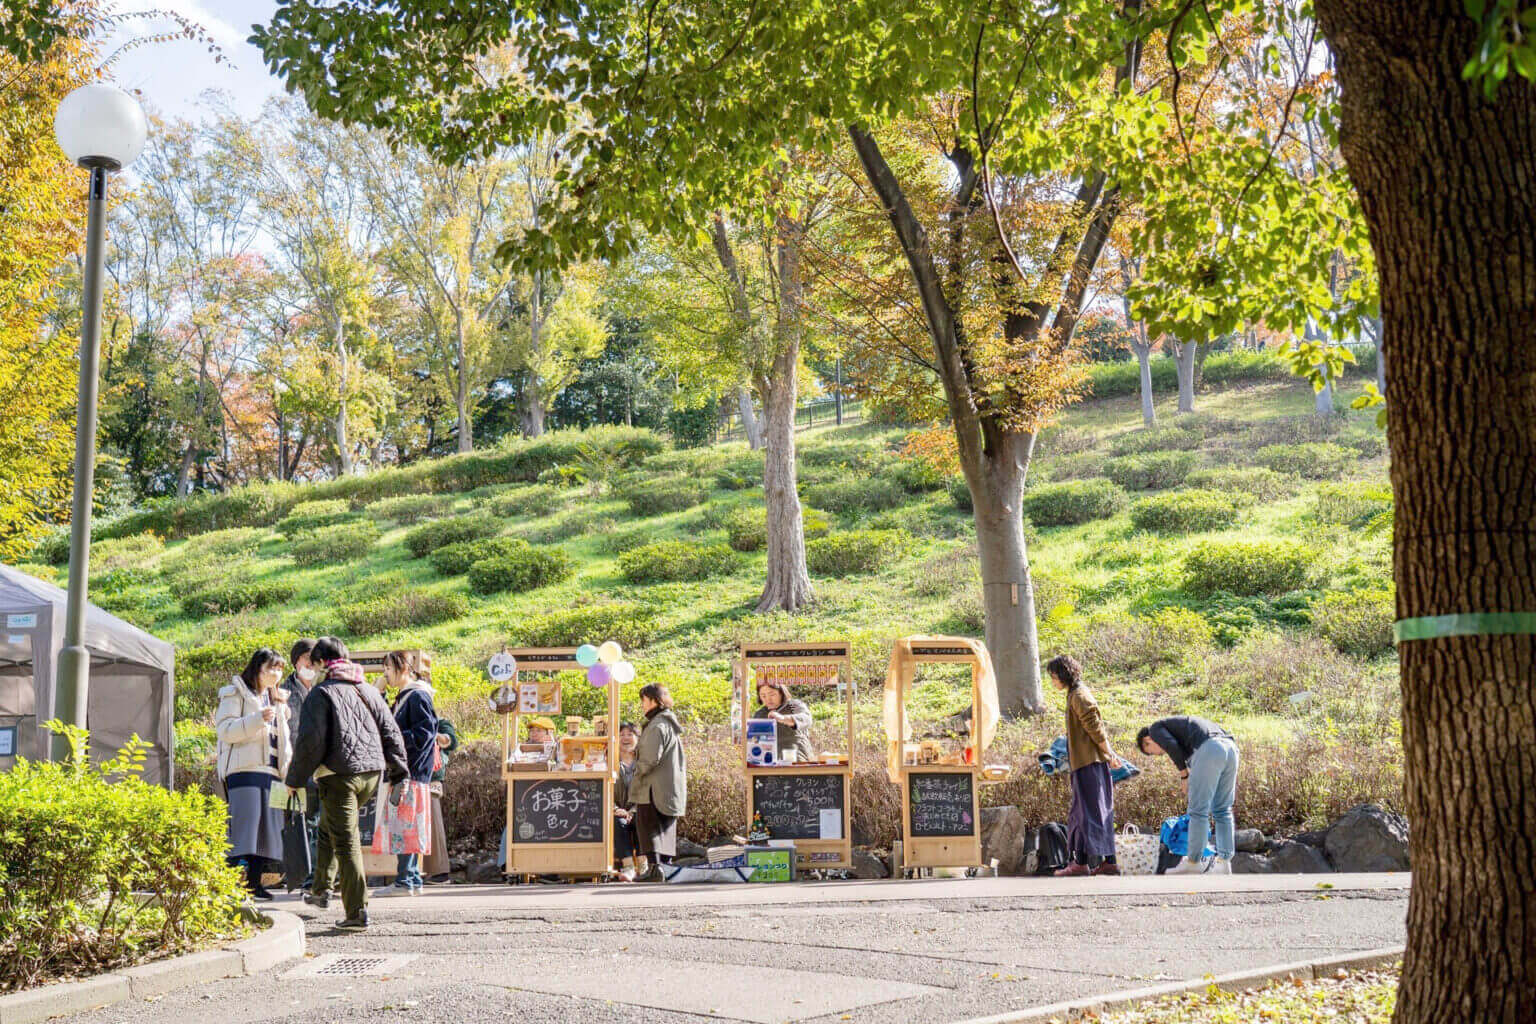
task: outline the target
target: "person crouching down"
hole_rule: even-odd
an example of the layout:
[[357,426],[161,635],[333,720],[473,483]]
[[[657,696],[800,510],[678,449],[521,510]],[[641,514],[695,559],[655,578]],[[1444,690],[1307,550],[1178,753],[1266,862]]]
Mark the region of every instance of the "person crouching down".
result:
[[[1233,810],[1240,759],[1238,748],[1229,733],[1211,721],[1193,716],[1176,716],[1158,720],[1138,732],[1137,745],[1143,753],[1153,756],[1165,752],[1179,771],[1188,801],[1189,829],[1186,859],[1164,872],[1171,875],[1194,874],[1232,874],[1231,864],[1235,850]],[[1200,859],[1213,829],[1216,855],[1207,862]]]
[[[1112,750],[1096,701],[1091,692],[1081,681],[1081,665],[1069,656],[1057,656],[1046,665],[1047,671],[1057,687],[1067,692],[1066,729],[1071,770],[1071,802],[1067,824],[1068,866],[1054,872],[1055,876],[1119,875],[1115,847],[1112,767],[1124,763]],[[1100,863],[1090,870],[1089,857],[1101,858]]]

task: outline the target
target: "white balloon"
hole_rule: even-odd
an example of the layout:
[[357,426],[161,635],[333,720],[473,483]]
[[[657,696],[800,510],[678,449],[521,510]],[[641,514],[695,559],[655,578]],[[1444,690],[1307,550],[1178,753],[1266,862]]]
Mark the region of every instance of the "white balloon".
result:
[[622,685],[632,682],[636,676],[636,670],[633,664],[625,659],[615,663],[612,668],[612,677],[614,681]]
[[600,645],[598,649],[598,658],[600,663],[612,665],[621,660],[623,654],[621,646],[615,641],[609,640]]

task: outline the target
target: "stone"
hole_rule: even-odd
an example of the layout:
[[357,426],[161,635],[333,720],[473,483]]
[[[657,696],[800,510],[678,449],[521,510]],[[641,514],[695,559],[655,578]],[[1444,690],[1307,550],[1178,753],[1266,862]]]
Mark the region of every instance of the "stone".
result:
[[852,852],[852,873],[854,878],[861,879],[881,879],[889,877],[890,873],[886,860],[871,851],[860,848],[854,848]]
[[1265,851],[1267,843],[1264,835],[1260,829],[1238,829],[1235,833],[1235,851],[1242,853],[1260,854]]
[[1332,873],[1333,867],[1318,847],[1294,841],[1282,841],[1271,845],[1268,859],[1276,873]]
[[1268,857],[1256,853],[1240,851],[1234,855],[1232,862],[1232,870],[1234,874],[1270,874],[1275,872],[1275,866]]
[[1292,837],[1292,841],[1314,847],[1321,848],[1325,845],[1328,829],[1303,832]]
[[1351,809],[1328,830],[1324,847],[1329,858],[1337,870],[1345,872],[1378,872],[1407,871],[1409,867],[1409,829],[1407,819],[1373,804],[1362,804]]
[[707,858],[708,850],[703,846],[688,839],[681,838],[677,839],[677,848],[676,853],[678,858]]
[[491,857],[471,864],[467,869],[466,873],[467,881],[473,884],[491,884],[498,883],[504,880],[502,869],[496,857]]
[[1030,833],[1021,810],[1014,806],[981,808],[981,833],[982,863],[988,864],[995,858],[999,875],[1014,876],[1025,874],[1024,863]]

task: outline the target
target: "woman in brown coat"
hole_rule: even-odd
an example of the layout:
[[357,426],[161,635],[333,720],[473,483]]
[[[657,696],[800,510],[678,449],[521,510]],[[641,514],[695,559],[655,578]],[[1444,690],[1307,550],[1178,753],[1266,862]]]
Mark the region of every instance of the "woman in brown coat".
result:
[[[1067,824],[1068,865],[1055,872],[1055,876],[1118,875],[1115,846],[1112,769],[1123,761],[1112,751],[1097,703],[1088,688],[1081,683],[1081,665],[1069,656],[1058,656],[1047,664],[1047,670],[1056,686],[1067,693],[1066,727],[1071,770],[1071,803]],[[1099,857],[1101,862],[1090,870],[1089,857]]]

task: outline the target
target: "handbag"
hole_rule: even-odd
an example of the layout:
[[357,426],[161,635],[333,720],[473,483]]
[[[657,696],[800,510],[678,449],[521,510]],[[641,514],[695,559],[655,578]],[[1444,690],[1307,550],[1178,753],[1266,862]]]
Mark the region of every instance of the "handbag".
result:
[[431,808],[429,784],[407,780],[389,787],[389,797],[385,799],[381,790],[378,814],[378,822],[373,834],[371,852],[378,854],[430,854],[432,833],[430,812]]
[[289,797],[284,813],[282,833],[284,885],[289,892],[301,887],[312,874],[312,867],[309,828],[304,811],[296,797]]
[[1162,844],[1159,836],[1141,833],[1135,824],[1126,824],[1116,839],[1115,849],[1117,862],[1123,875],[1151,875],[1156,873]]

